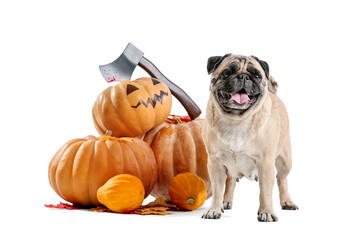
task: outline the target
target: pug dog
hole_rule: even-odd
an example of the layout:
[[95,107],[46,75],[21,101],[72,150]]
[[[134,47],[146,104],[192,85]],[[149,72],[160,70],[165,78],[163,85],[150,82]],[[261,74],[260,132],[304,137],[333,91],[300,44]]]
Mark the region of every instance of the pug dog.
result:
[[275,166],[277,171],[276,177],[279,190],[281,209],[294,210],[298,209],[297,205],[293,203],[288,192],[287,177],[291,169],[292,163],[288,116],[284,104],[276,95],[277,84],[269,73],[269,67],[267,63],[253,56],[245,56],[229,54],[222,56],[215,56],[208,59],[207,68],[208,74],[211,74],[210,94],[202,133],[208,156],[208,168],[212,186],[212,202],[210,208],[203,214],[202,218],[211,219],[219,219],[224,211],[232,208],[234,189],[238,180],[243,177],[253,180],[259,181],[260,191],[259,199],[258,220],[264,222],[274,222],[278,220],[274,212],[272,204],[272,193],[275,177]]

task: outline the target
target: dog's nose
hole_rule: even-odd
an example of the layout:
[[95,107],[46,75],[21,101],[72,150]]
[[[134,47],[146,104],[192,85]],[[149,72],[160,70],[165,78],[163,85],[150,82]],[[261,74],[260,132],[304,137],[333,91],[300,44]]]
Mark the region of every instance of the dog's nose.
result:
[[238,79],[243,81],[250,80],[249,76],[246,74],[240,74],[239,76],[238,74]]

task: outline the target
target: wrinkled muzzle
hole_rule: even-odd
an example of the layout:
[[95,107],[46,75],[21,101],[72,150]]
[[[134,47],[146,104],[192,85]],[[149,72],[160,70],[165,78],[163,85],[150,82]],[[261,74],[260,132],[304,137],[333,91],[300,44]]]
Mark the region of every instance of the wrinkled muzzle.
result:
[[215,93],[217,100],[223,108],[223,109],[227,111],[232,110],[245,110],[254,104],[263,93],[263,89],[260,85],[260,81],[251,78],[248,74],[243,73],[236,76],[232,77],[223,81],[219,84],[217,84]]

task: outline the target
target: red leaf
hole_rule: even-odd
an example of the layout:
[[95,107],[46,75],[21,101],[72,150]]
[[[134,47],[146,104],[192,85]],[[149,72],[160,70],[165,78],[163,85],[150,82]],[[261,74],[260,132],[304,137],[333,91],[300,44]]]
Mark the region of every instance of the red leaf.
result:
[[51,204],[47,205],[45,203],[45,207],[50,208],[66,209],[72,210],[79,209],[83,209],[83,207],[78,205],[65,203],[60,202],[59,204],[55,205]]
[[170,115],[166,120],[167,123],[173,124],[177,122],[178,123],[175,118],[179,119],[182,122],[190,122],[192,121],[190,117],[191,116],[186,115],[188,116],[182,116],[170,114]]

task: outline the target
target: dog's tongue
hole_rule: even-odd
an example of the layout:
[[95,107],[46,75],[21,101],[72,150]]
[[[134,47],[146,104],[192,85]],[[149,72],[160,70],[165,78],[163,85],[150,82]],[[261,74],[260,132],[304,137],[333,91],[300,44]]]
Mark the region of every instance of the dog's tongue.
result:
[[234,94],[233,94],[229,101],[234,101],[240,104],[242,104],[250,100],[247,94],[245,93],[236,93]]

